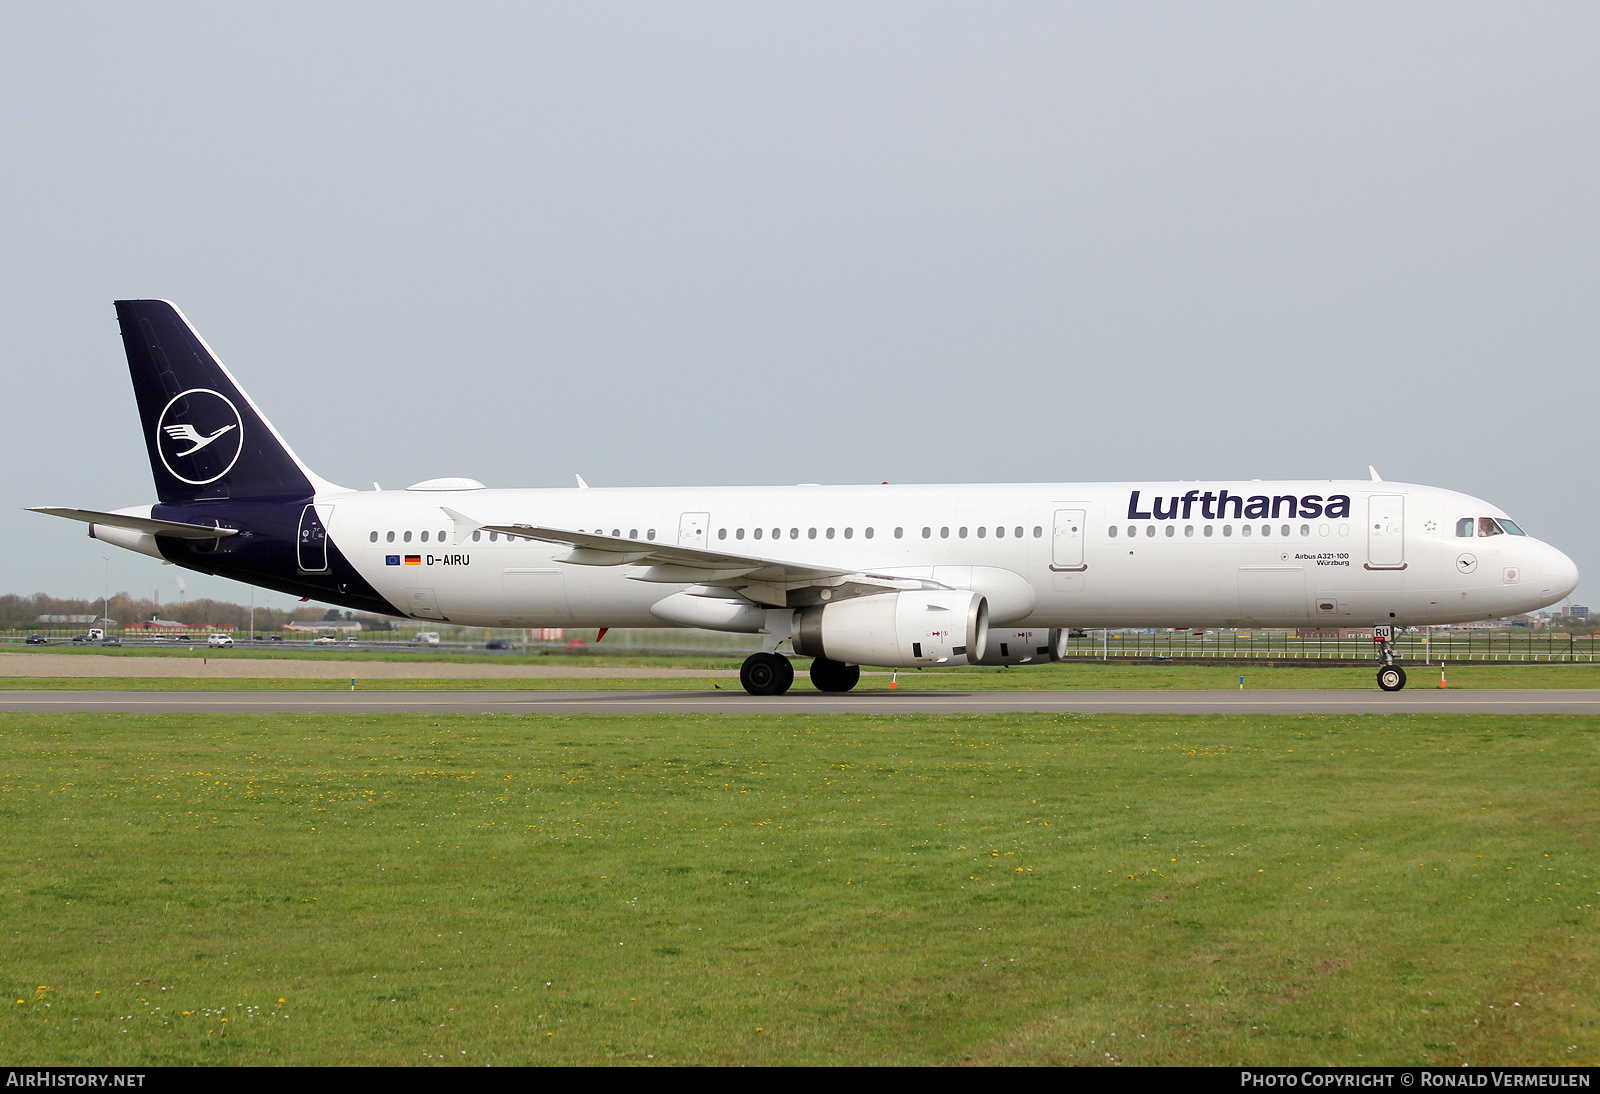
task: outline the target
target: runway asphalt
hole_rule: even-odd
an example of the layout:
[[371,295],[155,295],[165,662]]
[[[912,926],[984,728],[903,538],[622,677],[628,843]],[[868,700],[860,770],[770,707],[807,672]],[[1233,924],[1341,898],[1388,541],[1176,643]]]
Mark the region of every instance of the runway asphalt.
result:
[[1340,690],[1264,691],[1068,691],[966,692],[870,691],[841,695],[799,692],[779,697],[754,697],[737,690],[679,691],[324,691],[320,692],[114,691],[0,691],[0,711],[47,713],[80,712],[181,713],[388,713],[551,714],[718,713],[742,714],[929,713],[982,714],[1031,711],[1097,713],[1263,714],[1466,713],[1533,714],[1537,713],[1600,714],[1600,690],[1457,690],[1415,689],[1397,693]]

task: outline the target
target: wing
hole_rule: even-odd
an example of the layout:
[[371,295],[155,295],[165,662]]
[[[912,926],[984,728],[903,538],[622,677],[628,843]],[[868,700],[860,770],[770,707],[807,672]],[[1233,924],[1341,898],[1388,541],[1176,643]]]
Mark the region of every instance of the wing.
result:
[[945,587],[928,579],[898,577],[824,567],[773,558],[616,537],[595,533],[517,523],[493,524],[479,522],[448,507],[440,507],[455,523],[455,540],[459,544],[477,530],[572,547],[570,552],[556,557],[555,561],[575,565],[637,567],[628,577],[633,580],[703,586],[710,596],[713,590],[732,590],[761,605],[795,608],[830,600],[900,589],[935,588]]

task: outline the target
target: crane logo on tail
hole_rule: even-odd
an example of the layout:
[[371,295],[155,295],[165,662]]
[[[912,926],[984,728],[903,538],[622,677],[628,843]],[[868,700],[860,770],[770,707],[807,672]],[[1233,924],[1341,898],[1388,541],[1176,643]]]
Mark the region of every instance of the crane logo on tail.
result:
[[221,479],[236,463],[242,450],[243,422],[233,401],[213,390],[196,388],[179,393],[169,402],[161,414],[156,431],[155,443],[163,465],[179,480],[192,485],[204,485]]

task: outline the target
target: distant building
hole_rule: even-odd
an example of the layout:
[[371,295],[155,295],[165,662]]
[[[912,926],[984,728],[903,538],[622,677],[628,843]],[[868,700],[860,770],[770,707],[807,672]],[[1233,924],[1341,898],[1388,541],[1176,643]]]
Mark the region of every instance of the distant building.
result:
[[283,625],[283,630],[302,633],[323,633],[344,632],[357,633],[363,629],[361,621],[353,620],[324,620],[320,621],[291,621]]
[[1571,618],[1583,619],[1587,620],[1589,616],[1590,610],[1588,606],[1573,604],[1568,604],[1564,610],[1564,614]]

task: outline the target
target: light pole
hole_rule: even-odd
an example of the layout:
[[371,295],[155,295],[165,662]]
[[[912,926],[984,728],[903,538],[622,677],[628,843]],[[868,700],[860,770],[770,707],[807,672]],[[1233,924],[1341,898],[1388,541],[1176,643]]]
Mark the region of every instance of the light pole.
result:
[[102,556],[105,563],[101,626],[103,639],[108,636],[109,625],[108,612],[109,586],[109,568],[110,556]]

